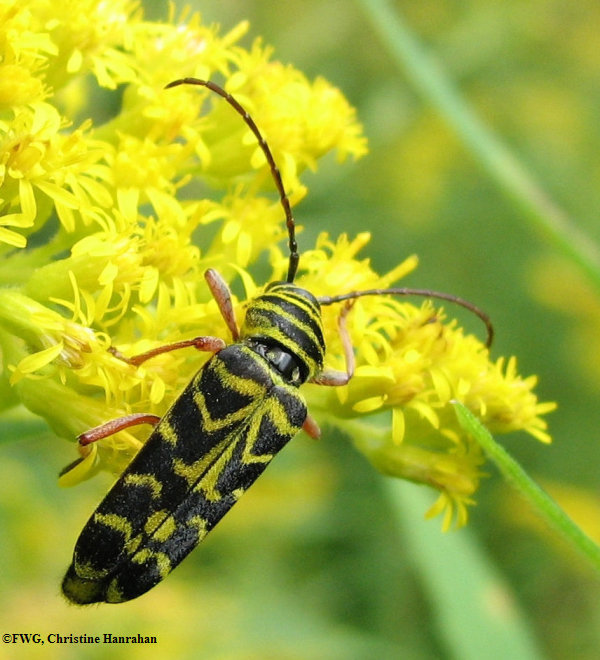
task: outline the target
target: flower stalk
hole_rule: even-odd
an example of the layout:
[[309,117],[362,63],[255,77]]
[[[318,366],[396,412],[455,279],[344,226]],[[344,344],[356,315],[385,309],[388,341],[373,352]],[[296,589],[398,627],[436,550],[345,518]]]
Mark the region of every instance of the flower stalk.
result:
[[457,417],[462,427],[475,438],[485,452],[486,456],[493,462],[502,474],[529,504],[533,510],[551,527],[559,533],[567,543],[587,559],[600,572],[600,547],[577,526],[574,522],[540,486],[534,482],[518,463],[499,445],[495,442],[492,436],[473,414],[462,403],[456,402],[455,407]]

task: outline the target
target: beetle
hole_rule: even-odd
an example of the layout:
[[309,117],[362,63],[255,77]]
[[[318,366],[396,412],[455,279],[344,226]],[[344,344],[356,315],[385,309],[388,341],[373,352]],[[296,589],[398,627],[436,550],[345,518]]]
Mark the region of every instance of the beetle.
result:
[[[199,337],[157,347],[145,353],[129,358],[112,349],[114,355],[135,367],[161,353],[191,346],[212,354],[162,418],[138,413],[113,420],[79,435],[79,443],[83,447],[133,425],[151,423],[154,427],[146,442],[87,521],[76,543],[72,560],[61,585],[67,600],[80,605],[98,602],[120,603],[140,596],[160,582],[198,545],[265,469],[269,462],[302,428],[313,437],[319,437],[318,425],[309,415],[300,388],[306,382],[335,386],[348,384],[354,369],[353,351],[345,319],[356,298],[375,295],[419,295],[445,300],[461,305],[480,317],[487,327],[488,346],[494,333],[488,316],[471,303],[455,296],[429,290],[402,288],[372,289],[318,298],[294,283],[299,261],[293,213],[273,154],[253,119],[233,96],[212,81],[185,77],[170,83],[167,88],[183,85],[203,86],[222,97],[242,118],[254,134],[266,158],[279,195],[287,226],[289,253],[287,281],[269,283],[262,293],[248,303],[243,324],[238,327],[228,286],[216,271],[209,269],[204,275],[233,340],[229,345],[217,337]],[[325,345],[320,306],[343,302],[338,322],[345,357],[346,371],[324,370]]]

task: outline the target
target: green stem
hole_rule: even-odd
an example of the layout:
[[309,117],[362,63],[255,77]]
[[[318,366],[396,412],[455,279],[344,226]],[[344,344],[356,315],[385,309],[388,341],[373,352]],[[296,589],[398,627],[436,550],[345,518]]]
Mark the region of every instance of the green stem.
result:
[[593,542],[567,515],[547,493],[531,479],[523,469],[502,447],[495,442],[491,435],[473,414],[459,402],[455,402],[455,409],[460,425],[475,438],[506,479],[515,487],[530,504],[540,517],[557,530],[568,543],[586,557],[596,569],[600,570],[600,547]]
[[366,15],[390,53],[422,96],[438,110],[443,118],[457,133],[465,145],[481,163],[488,173],[511,198],[524,210],[531,223],[560,251],[582,271],[600,291],[600,251],[594,243],[545,192],[532,175],[484,122],[475,113],[463,98],[439,64],[423,47],[403,22],[399,12],[386,0],[358,0]]

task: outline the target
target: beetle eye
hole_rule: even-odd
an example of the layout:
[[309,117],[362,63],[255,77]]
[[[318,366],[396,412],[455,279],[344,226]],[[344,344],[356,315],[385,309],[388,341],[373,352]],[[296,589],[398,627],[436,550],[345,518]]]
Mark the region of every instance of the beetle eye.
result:
[[264,347],[261,352],[263,355],[280,374],[290,382],[297,385],[303,382],[301,369],[297,363],[295,357],[279,346]]
[[276,365],[281,358],[282,351],[278,348],[270,348],[266,353],[265,357],[272,363]]

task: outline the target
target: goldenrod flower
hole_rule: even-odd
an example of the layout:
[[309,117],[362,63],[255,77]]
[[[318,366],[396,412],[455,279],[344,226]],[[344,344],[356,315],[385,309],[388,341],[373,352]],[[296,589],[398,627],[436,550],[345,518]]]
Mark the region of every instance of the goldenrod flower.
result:
[[[136,3],[123,0],[89,0],[64,6],[35,0],[4,3],[1,17],[0,116],[2,212],[0,219],[0,336],[5,384],[13,394],[4,407],[20,402],[45,419],[56,433],[72,441],[79,433],[115,417],[136,411],[162,415],[206,357],[183,351],[161,355],[136,368],[115,357],[109,347],[131,356],[161,344],[199,335],[225,335],[221,317],[201,275],[207,267],[218,269],[228,280],[240,279],[246,299],[260,290],[247,269],[267,251],[274,280],[284,277],[288,256],[277,245],[286,235],[279,201],[273,201],[270,171],[251,131],[227,105],[202,88],[164,90],[165,84],[183,75],[226,78],[226,86],[251,113],[268,140],[280,167],[292,204],[307,194],[299,178],[305,168],[315,168],[320,157],[335,149],[340,159],[363,155],[367,146],[354,112],[340,92],[321,78],[312,82],[296,69],[273,60],[271,50],[258,40],[247,50],[237,44],[249,27],[244,23],[222,36],[189,12],[160,24],[145,21]],[[514,358],[492,362],[482,341],[466,334],[433,305],[375,296],[358,300],[348,318],[357,358],[356,375],[345,388],[305,387],[315,416],[352,433],[356,445],[381,472],[432,485],[442,493],[433,513],[444,511],[446,527],[454,516],[462,524],[481,475],[482,452],[458,427],[450,402],[462,400],[493,432],[524,429],[541,441],[549,441],[542,415],[553,406],[538,403],[533,391],[535,379],[518,377]],[[314,249],[303,253],[297,283],[320,296],[391,285],[417,266],[413,256],[382,277],[359,254],[370,238],[366,232],[355,238],[320,236]],[[132,428],[93,444],[82,462],[62,478],[69,485],[103,468],[119,473],[147,436],[147,428]],[[339,311],[335,306],[324,308],[329,367],[344,368],[343,355],[336,324]],[[105,109],[116,103],[119,107],[111,116],[87,119],[96,106]],[[363,418],[383,411],[391,416],[382,427]]]

